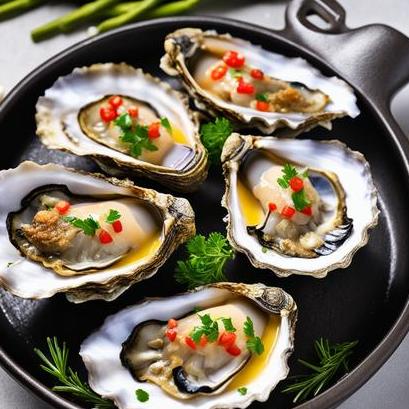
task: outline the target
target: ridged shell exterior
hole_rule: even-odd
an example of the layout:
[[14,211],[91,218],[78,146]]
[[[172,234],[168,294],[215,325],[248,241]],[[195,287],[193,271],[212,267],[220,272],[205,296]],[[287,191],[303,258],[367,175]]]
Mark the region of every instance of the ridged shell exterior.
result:
[[[167,35],[164,46],[166,53],[161,61],[161,68],[168,74],[174,76],[180,76],[186,89],[194,99],[198,108],[215,116],[223,115],[247,128],[252,127],[258,128],[263,134],[272,134],[276,129],[284,127],[291,129],[293,137],[301,130],[308,130],[319,125],[330,127],[331,120],[348,115],[354,118],[360,113],[356,103],[356,98],[351,87],[338,78],[325,76],[302,58],[290,58],[266,50],[241,39],[233,37],[228,34],[219,34],[214,31],[204,31],[194,28],[184,28]],[[317,89],[329,95],[332,101],[322,112],[312,114],[292,113],[264,113],[248,108],[241,107],[217,98],[199,86],[189,71],[188,62],[201,48],[206,39],[212,39],[216,38],[229,43],[230,48],[244,54],[248,59],[252,63],[270,76],[290,82],[300,82],[312,89]]]
[[[17,168],[0,171],[0,196],[8,198],[0,203],[0,246],[2,250],[0,254],[0,285],[15,295],[24,298],[38,299],[50,297],[59,292],[64,292],[69,300],[77,303],[96,299],[113,300],[135,283],[153,276],[176,248],[182,243],[195,234],[194,213],[188,201],[152,190],[138,187],[128,180],[121,180],[114,178],[107,178],[100,174],[91,174],[53,164],[41,165],[29,161],[21,163]],[[115,267],[115,264],[101,271],[82,275],[67,277],[58,275],[52,270],[23,256],[15,246],[10,242],[6,224],[8,213],[20,210],[22,199],[30,192],[36,188],[47,185],[52,185],[56,183],[67,186],[73,194],[86,195],[116,194],[137,198],[157,209],[162,219],[161,243],[158,249],[153,255],[123,266]]]
[[[361,153],[350,149],[344,144],[337,140],[325,141],[302,140],[255,136],[244,136],[234,132],[227,140],[224,146],[222,157],[223,169],[226,182],[226,190],[221,204],[228,210],[227,223],[228,239],[233,247],[238,251],[246,254],[252,264],[258,268],[266,268],[272,270],[278,277],[287,277],[293,274],[308,275],[317,278],[324,278],[329,272],[338,268],[345,268],[349,266],[355,253],[359,249],[367,244],[369,237],[369,230],[377,225],[379,212],[377,205],[377,191],[373,182],[369,164]],[[290,163],[298,163],[302,166],[321,169],[334,172],[337,176],[346,193],[346,203],[348,216],[353,219],[354,227],[350,236],[338,249],[331,254],[309,259],[285,256],[272,250],[265,251],[262,246],[255,237],[248,234],[245,221],[241,212],[237,189],[238,172],[243,158],[253,150],[273,151],[275,155],[287,158]]]
[[[147,177],[177,191],[194,191],[207,175],[207,153],[200,141],[198,115],[190,110],[187,96],[174,90],[167,84],[152,76],[124,63],[119,64],[105,63],[75,69],[71,74],[60,78],[39,98],[36,108],[37,134],[40,139],[48,148],[67,151],[76,155],[89,157],[96,161],[104,171],[114,176],[121,177]],[[67,132],[60,118],[68,113],[76,113],[83,107],[106,96],[115,94],[128,96],[148,103],[157,110],[159,114],[182,124],[182,129],[191,141],[195,156],[191,166],[185,170],[178,170],[148,163],[137,159],[99,143],[85,135],[78,124],[73,128],[74,136]]]
[[[289,371],[287,360],[294,347],[294,337],[297,314],[297,306],[291,297],[281,289],[260,284],[217,283],[195,289],[191,292],[161,299],[148,299],[141,303],[130,307],[106,319],[102,327],[84,341],[81,347],[80,354],[88,370],[90,386],[99,394],[114,401],[118,409],[137,409],[142,406],[135,398],[135,390],[141,388],[148,392],[150,397],[148,401],[143,403],[143,408],[156,409],[163,406],[169,409],[208,409],[231,408],[246,408],[254,401],[266,401],[278,382],[286,377]],[[163,392],[158,386],[147,382],[141,383],[135,380],[128,369],[123,366],[120,359],[120,354],[123,344],[138,324],[153,319],[165,321],[172,317],[183,316],[198,306],[208,308],[233,294],[249,298],[260,306],[267,303],[273,312],[281,316],[280,328],[274,348],[261,372],[247,385],[248,393],[244,397],[236,391],[224,391],[216,395],[207,396],[201,395],[192,400],[180,401]]]

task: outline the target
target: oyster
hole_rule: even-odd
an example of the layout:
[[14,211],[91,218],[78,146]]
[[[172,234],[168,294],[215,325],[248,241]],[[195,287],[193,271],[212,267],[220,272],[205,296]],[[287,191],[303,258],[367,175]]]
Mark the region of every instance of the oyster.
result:
[[231,36],[227,34],[221,35],[213,31],[204,31],[193,28],[184,28],[167,35],[164,46],[166,53],[161,62],[161,68],[170,75],[180,76],[186,88],[195,100],[198,107],[214,115],[224,115],[246,127],[256,127],[265,134],[270,134],[278,128],[285,127],[295,130],[306,130],[318,125],[329,126],[332,119],[348,115],[355,118],[359,113],[356,103],[356,98],[351,88],[343,81],[335,77],[326,77],[301,58],[290,58],[265,50],[246,41]]
[[0,172],[0,195],[8,197],[0,206],[0,244],[2,251],[0,258],[0,283],[12,293],[24,298],[47,298],[58,292],[66,292],[69,299],[78,302],[94,299],[114,299],[134,283],[152,276],[178,246],[193,235],[195,231],[193,211],[187,200],[159,193],[154,190],[139,188],[129,181],[110,178],[97,174],[89,174],[53,164],[39,165],[32,162],[24,162],[16,168]]
[[175,190],[186,191],[194,190],[207,176],[207,154],[200,141],[197,115],[189,109],[187,97],[176,91],[158,79],[128,65],[107,63],[75,69],[71,74],[60,78],[39,99],[36,107],[37,135],[48,148],[64,150],[80,156],[90,156],[107,172],[115,176],[126,176],[147,177]]
[[339,141],[328,141],[298,140],[269,137],[245,136],[234,133],[227,139],[222,155],[223,167],[227,186],[222,205],[228,210],[228,237],[233,247],[247,255],[254,266],[273,270],[279,276],[288,276],[292,274],[302,274],[322,278],[332,269],[348,267],[356,251],[368,242],[368,229],[376,226],[378,218],[377,195],[368,164],[362,154],[349,149]]
[[[98,393],[114,401],[118,408],[137,409],[139,405],[135,398],[135,390],[141,388],[149,393],[149,400],[143,404],[148,408],[166,407],[170,409],[183,407],[204,409],[227,408],[245,408],[255,400],[266,401],[277,383],[286,377],[288,372],[287,359],[292,350],[297,308],[292,298],[281,289],[257,284],[218,283],[195,289],[191,292],[162,299],[149,299],[142,303],[126,309],[107,319],[102,327],[83,342],[80,352],[89,374],[89,385]],[[261,349],[257,351],[247,346],[250,328],[244,329],[250,322]],[[236,389],[245,386],[248,390],[246,396],[241,395]],[[214,331],[199,332],[205,323]]]

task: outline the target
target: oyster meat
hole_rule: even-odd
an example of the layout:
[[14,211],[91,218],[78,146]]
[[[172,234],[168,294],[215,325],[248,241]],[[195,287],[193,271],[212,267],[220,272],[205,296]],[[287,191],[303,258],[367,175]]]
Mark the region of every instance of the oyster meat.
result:
[[38,100],[36,117],[37,123],[37,135],[48,148],[68,151],[77,155],[91,157],[107,172],[116,176],[141,176],[150,178],[176,190],[194,190],[207,176],[207,154],[199,139],[197,115],[189,109],[187,97],[176,91],[158,79],[128,65],[107,63],[75,69],[71,74],[61,78]]
[[[134,391],[140,387],[149,393],[149,400],[143,404],[149,408],[165,404],[169,409],[182,407],[206,409],[223,407],[230,408],[245,408],[255,400],[265,401],[278,382],[288,374],[286,360],[292,351],[296,317],[296,305],[290,296],[280,289],[258,284],[217,283],[196,289],[188,293],[161,299],[150,299],[138,305],[129,308],[107,319],[102,328],[83,342],[80,353],[88,370],[90,386],[99,394],[113,399],[118,408],[137,408]],[[239,394],[236,389],[245,385],[249,391],[246,396]],[[258,349],[248,347],[250,338],[257,339]]]
[[110,179],[98,174],[89,174],[53,164],[40,166],[32,162],[24,162],[16,168],[0,172],[0,194],[7,195],[8,201],[0,206],[1,227],[0,240],[3,251],[0,257],[0,283],[14,294],[26,298],[42,298],[49,297],[58,292],[66,292],[69,298],[76,301],[83,301],[96,298],[113,299],[123,292],[133,283],[152,276],[178,246],[195,233],[193,210],[186,200],[137,187],[127,180]]
[[365,245],[368,239],[368,230],[376,225],[378,217],[377,196],[368,164],[362,154],[352,151],[338,141],[323,142],[310,140],[297,140],[268,137],[246,136],[232,134],[227,140],[223,151],[222,158],[227,188],[222,202],[228,211],[228,236],[231,243],[237,250],[245,253],[256,267],[272,269],[278,276],[287,276],[294,273],[323,277],[331,270],[349,265],[357,249]]
[[167,74],[180,76],[186,88],[195,100],[198,107],[216,115],[224,115],[246,127],[256,127],[264,133],[268,134],[283,126],[294,130],[306,130],[318,125],[329,126],[331,119],[348,115],[355,118],[359,113],[353,91],[346,83],[339,79],[325,77],[302,58],[289,58],[263,49],[248,42],[226,34],[222,35],[215,32],[191,28],[183,28],[168,35],[165,41],[165,55],[162,59],[161,66]]

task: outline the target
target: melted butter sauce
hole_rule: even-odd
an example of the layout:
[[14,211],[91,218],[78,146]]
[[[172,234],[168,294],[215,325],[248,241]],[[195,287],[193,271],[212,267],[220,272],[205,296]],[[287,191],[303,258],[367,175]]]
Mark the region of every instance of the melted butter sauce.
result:
[[148,237],[140,247],[133,250],[126,256],[113,265],[113,268],[118,268],[126,266],[130,264],[136,263],[155,254],[161,246],[163,240],[160,230]]
[[264,352],[260,355],[253,354],[246,366],[236,375],[226,389],[228,391],[234,391],[243,386],[250,384],[262,371],[267,364],[270,356],[276,344],[280,327],[281,317],[276,315],[270,317],[269,321],[262,336],[262,340],[265,348]]
[[172,124],[172,136],[175,143],[186,145],[190,146],[190,143],[188,139],[181,129],[180,129],[176,127]]
[[237,189],[238,195],[241,211],[245,221],[246,225],[256,225],[262,222],[264,218],[264,212],[262,207],[259,201],[247,187],[238,179],[237,185]]

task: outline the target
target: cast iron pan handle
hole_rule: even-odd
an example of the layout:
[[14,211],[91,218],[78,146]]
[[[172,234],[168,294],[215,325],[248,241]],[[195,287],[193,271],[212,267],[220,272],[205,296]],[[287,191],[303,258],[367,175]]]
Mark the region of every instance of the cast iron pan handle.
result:
[[[366,26],[350,30],[345,23],[345,9],[335,0],[292,0],[287,8],[286,17],[286,27],[282,33],[283,35],[317,54],[323,58],[346,78],[353,85],[362,91],[378,105],[388,108],[391,99],[395,92],[409,81],[409,38],[391,27],[379,24]],[[323,24],[314,23],[318,18]]]

